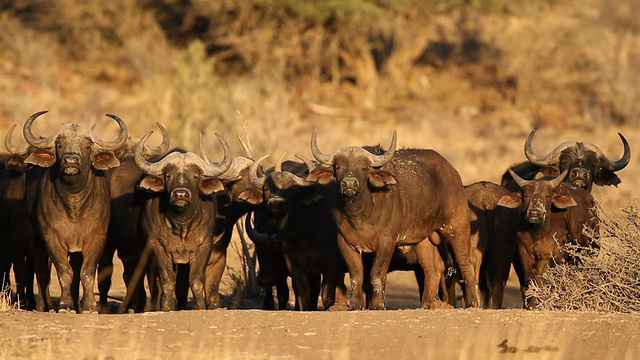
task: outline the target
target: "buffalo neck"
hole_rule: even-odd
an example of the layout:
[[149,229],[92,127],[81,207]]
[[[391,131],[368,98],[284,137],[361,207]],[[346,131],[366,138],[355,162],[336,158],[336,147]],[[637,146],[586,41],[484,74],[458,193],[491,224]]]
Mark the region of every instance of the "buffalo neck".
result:
[[49,169],[49,175],[55,191],[52,193],[65,204],[65,208],[72,209],[80,209],[98,195],[95,190],[98,185],[99,187],[98,177],[91,169],[82,172],[74,176],[65,175],[55,169]]
[[367,189],[360,194],[356,196],[346,198],[342,196],[339,201],[340,205],[344,213],[350,222],[367,221],[371,216],[374,204],[373,194]]
[[[172,233],[185,239],[190,230],[198,227],[197,225],[207,221],[207,214],[205,209],[210,205],[210,201],[197,201],[191,204],[188,208],[183,211],[179,211],[172,207],[167,199],[163,198],[160,202],[160,212],[163,216],[166,226],[171,229]],[[213,222],[213,218],[212,215],[210,221]]]

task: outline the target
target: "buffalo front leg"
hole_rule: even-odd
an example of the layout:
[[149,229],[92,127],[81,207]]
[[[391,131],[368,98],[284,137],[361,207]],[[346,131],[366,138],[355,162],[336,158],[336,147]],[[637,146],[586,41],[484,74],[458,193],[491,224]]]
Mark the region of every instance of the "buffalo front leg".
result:
[[[428,240],[425,240],[415,245],[415,250],[418,260],[424,272],[425,278],[424,290],[421,299],[422,297],[421,308],[432,308],[436,300],[441,281],[444,275],[444,263],[436,246],[432,245]],[[453,294],[447,294],[450,296],[456,296]]]
[[80,275],[80,278],[83,289],[83,294],[81,302],[81,311],[84,313],[91,313],[96,312],[96,305],[94,288],[97,270],[97,265],[104,248],[105,242],[105,236],[101,238],[94,238],[93,241],[86,241],[82,251],[83,259]]
[[351,292],[349,298],[349,303],[348,305],[350,310],[360,310],[364,308],[365,300],[363,289],[363,281],[364,275],[362,258],[361,254],[353,249],[345,240],[343,236],[338,236],[338,246],[347,266],[350,277],[350,288]]
[[207,309],[216,309],[220,307],[220,297],[219,290],[221,281],[226,265],[226,249],[223,251],[213,249],[209,258],[205,273],[205,294],[207,301]]
[[378,244],[378,247],[375,252],[371,272],[371,283],[373,292],[369,308],[372,310],[382,310],[386,309],[385,298],[386,278],[389,266],[393,253],[396,244],[389,238],[381,238]]
[[50,235],[45,235],[47,249],[57,273],[61,292],[58,310],[60,312],[66,312],[70,310],[75,310],[74,305],[74,300],[71,293],[71,288],[73,280],[73,271],[68,259],[68,254],[58,242],[57,237]]
[[156,270],[160,279],[161,295],[160,293],[159,308],[163,311],[172,311],[176,309],[177,298],[176,297],[176,274],[173,268],[173,264],[171,260],[162,249],[158,249],[160,245],[156,243],[154,247],[154,252],[156,264]]
[[199,310],[207,309],[207,305],[205,298],[205,273],[212,249],[212,241],[210,237],[208,243],[205,239],[205,243],[201,246],[199,251],[196,256],[190,263],[189,283],[192,293],[194,301],[194,309]]

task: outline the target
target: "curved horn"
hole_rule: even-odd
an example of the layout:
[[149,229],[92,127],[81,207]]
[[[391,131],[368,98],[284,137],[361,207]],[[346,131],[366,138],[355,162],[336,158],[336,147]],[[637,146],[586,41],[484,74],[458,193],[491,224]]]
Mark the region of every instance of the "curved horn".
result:
[[320,151],[318,146],[317,143],[317,129],[315,129],[312,135],[311,142],[311,148],[312,154],[316,160],[323,164],[328,165],[332,165],[333,163],[333,157],[335,153],[328,154]]
[[264,183],[266,179],[266,176],[258,177],[257,173],[258,169],[263,160],[270,156],[270,154],[267,154],[260,158],[252,164],[249,168],[249,179],[252,185],[257,188],[261,190],[264,185]]
[[518,175],[511,169],[509,168],[508,170],[514,180],[518,185],[521,188],[529,182],[529,181],[523,179]]
[[9,153],[22,156],[27,154],[29,149],[29,145],[28,144],[23,148],[22,149],[17,147],[13,145],[11,138],[12,138],[13,131],[15,130],[16,124],[15,124],[10,127],[10,128],[7,132],[7,133],[5,137],[5,146]]
[[199,149],[200,157],[205,161],[208,163],[212,162],[211,161],[208,157],[206,153],[205,148],[204,137],[202,133],[200,133],[199,140]]
[[271,240],[273,238],[269,234],[265,233],[258,232],[251,224],[251,218],[254,212],[248,212],[245,218],[245,230],[248,236],[252,242],[257,243],[264,243]]
[[[232,156],[229,144],[217,133],[214,134],[222,145],[224,155],[222,160],[218,163],[213,163],[209,161],[206,161],[206,165],[203,169],[203,176],[215,177],[227,171],[231,167],[232,163]],[[205,153],[202,159],[208,159]]]
[[539,129],[536,126],[530,133],[525,143],[524,148],[525,155],[529,161],[537,165],[542,166],[551,166],[557,164],[560,155],[562,151],[576,143],[570,142],[565,142],[559,145],[553,150],[545,156],[540,156],[535,153],[532,147],[532,142],[535,132]]
[[123,147],[127,141],[128,135],[128,129],[126,123],[120,118],[116,115],[112,114],[104,114],[108,117],[116,121],[120,127],[120,131],[118,136],[115,140],[111,141],[107,141],[103,140],[96,135],[92,133],[92,140],[101,150],[108,151],[114,151],[119,149]]
[[388,163],[393,157],[395,153],[397,140],[397,132],[398,131],[394,130],[392,137],[391,143],[387,151],[383,154],[379,155],[375,155],[367,152],[369,158],[371,162],[371,167],[381,167]]
[[136,146],[134,153],[134,159],[136,164],[144,173],[156,176],[162,176],[162,160],[155,163],[150,163],[145,159],[144,154],[145,144],[147,140],[153,133],[153,131],[149,131],[148,133],[143,136]]
[[282,172],[282,163],[284,158],[287,153],[287,151],[284,151],[278,159],[275,166],[274,171],[278,172]]
[[628,165],[630,161],[631,153],[629,144],[625,138],[621,133],[618,133],[623,143],[624,150],[624,154],[619,160],[615,161],[610,160],[604,153],[603,151],[593,144],[588,144],[592,146],[584,145],[596,153],[597,157],[605,164],[604,168],[611,171],[618,171],[624,169]]
[[240,172],[245,169],[250,167],[254,162],[254,160],[244,156],[237,156],[232,160],[232,164],[230,168],[226,171],[218,176],[219,179],[224,180],[236,180],[240,178]]
[[555,188],[559,186],[562,183],[568,172],[568,170],[566,170],[552,180],[550,180],[550,182],[553,188]]
[[147,146],[145,149],[145,155],[150,158],[159,156],[165,153],[169,150],[170,142],[170,138],[169,133],[167,129],[164,125],[159,122],[155,123],[159,128],[161,132],[163,138],[162,143],[157,146],[153,147]]
[[305,156],[298,154],[294,155],[299,159],[303,161],[306,165],[308,169],[309,173],[310,172],[316,169],[316,164],[310,159]]
[[32,125],[36,118],[48,112],[48,110],[44,110],[35,113],[30,116],[27,120],[23,126],[23,135],[25,139],[30,146],[41,148],[50,148],[52,147],[58,133],[56,133],[46,138],[37,137],[33,134],[31,129]]
[[237,138],[241,145],[245,153],[246,157],[250,158],[254,158],[253,157],[250,147],[243,141],[239,135],[237,135]]

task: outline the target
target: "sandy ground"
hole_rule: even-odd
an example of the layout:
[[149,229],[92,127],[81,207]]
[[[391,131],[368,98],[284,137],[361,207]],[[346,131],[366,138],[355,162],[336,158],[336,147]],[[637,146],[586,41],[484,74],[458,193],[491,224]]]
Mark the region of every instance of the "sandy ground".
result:
[[[419,357],[431,359],[637,359],[640,355],[640,315],[554,312],[532,312],[522,310],[519,292],[512,277],[506,293],[504,310],[453,309],[449,310],[420,310],[416,284],[411,272],[394,272],[389,275],[387,297],[388,311],[326,312],[265,311],[256,309],[201,311],[159,312],[119,315],[37,313],[18,311],[0,313],[0,358],[113,359],[151,359],[155,358],[202,359],[412,359]],[[123,295],[116,268],[113,293],[116,297]]]

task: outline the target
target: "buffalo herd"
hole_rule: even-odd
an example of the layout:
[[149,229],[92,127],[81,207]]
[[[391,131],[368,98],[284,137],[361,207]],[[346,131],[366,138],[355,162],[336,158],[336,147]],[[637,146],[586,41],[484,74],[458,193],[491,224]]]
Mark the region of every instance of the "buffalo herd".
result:
[[[5,135],[6,152],[0,158],[0,266],[4,288],[12,289],[19,306],[28,310],[70,312],[106,312],[115,254],[122,262],[126,293],[118,312],[139,312],[151,310],[212,309],[222,307],[219,290],[234,225],[243,218],[247,235],[254,243],[259,265],[258,284],[265,288],[264,309],[275,309],[272,286],[276,288],[278,309],[286,309],[289,298],[288,276],[294,289],[296,311],[318,310],[319,297],[324,310],[386,309],[385,292],[388,271],[414,271],[423,308],[456,305],[456,289],[462,289],[461,304],[466,307],[501,308],[504,290],[512,265],[518,275],[525,308],[535,308],[537,300],[526,292],[530,284],[543,281],[544,270],[560,262],[575,263],[565,244],[597,249],[598,221],[591,187],[620,184],[617,173],[630,162],[630,145],[620,133],[625,154],[612,162],[594,143],[563,142],[547,155],[540,155],[531,149],[535,128],[524,143],[525,161],[505,169],[500,185],[485,181],[464,186],[458,171],[436,151],[427,149],[396,149],[397,135],[393,132],[390,146],[345,146],[331,152],[320,151],[317,131],[311,135],[310,149],[314,160],[297,154],[299,161],[283,161],[284,153],[273,168],[264,169],[262,163],[269,154],[257,159],[241,140],[245,154],[233,156],[228,143],[218,134],[214,134],[223,151],[211,161],[204,149],[205,137],[201,135],[198,154],[179,148],[170,149],[168,129],[158,123],[164,141],[155,147],[146,144],[152,130],[137,141],[131,140],[126,123],[116,115],[107,114],[120,128],[115,140],[105,140],[83,124],[64,124],[47,137],[33,135],[32,124],[47,111],[31,114],[23,126],[24,148],[15,147],[12,138],[15,125]],[[56,304],[48,292],[52,264],[55,268],[62,293]],[[94,287],[98,281],[99,299],[96,304]],[[15,284],[10,284],[9,273],[13,269]],[[189,289],[192,295],[192,306],[187,303]]]

